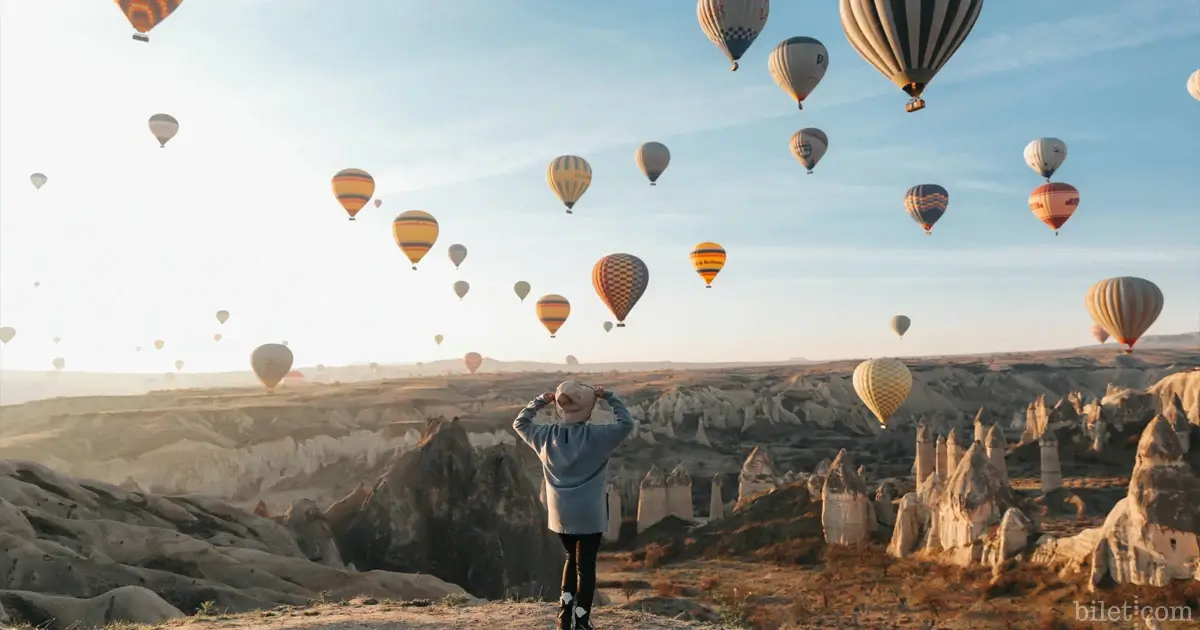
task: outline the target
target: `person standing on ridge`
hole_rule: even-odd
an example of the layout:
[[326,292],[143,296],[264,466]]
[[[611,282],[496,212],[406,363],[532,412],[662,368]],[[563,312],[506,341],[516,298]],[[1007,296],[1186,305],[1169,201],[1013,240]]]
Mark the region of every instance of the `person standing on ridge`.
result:
[[[514,430],[538,455],[543,468],[549,529],[558,535],[566,551],[557,628],[561,630],[592,630],[590,615],[596,584],[596,562],[602,536],[608,521],[607,487],[609,459],[621,442],[633,432],[635,424],[627,408],[616,395],[603,389],[566,380],[553,392],[547,392],[532,400],[518,415],[513,424]],[[613,424],[593,424],[589,421],[597,399],[604,399],[611,407],[615,420]],[[552,424],[534,424],[536,413],[553,403],[563,422]]]

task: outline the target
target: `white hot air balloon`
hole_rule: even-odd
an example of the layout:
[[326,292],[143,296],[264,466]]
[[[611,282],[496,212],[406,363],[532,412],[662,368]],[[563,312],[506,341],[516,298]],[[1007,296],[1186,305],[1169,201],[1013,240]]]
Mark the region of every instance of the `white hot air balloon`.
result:
[[828,53],[822,42],[810,37],[791,37],[777,45],[769,55],[768,68],[772,77],[780,88],[797,102],[798,108],[802,110],[804,101],[820,82],[828,69]]
[[166,143],[172,139],[177,133],[179,129],[179,123],[173,116],[166,114],[159,113],[151,116],[148,122],[149,128],[153,135],[160,142],[160,148],[165,148]]
[[1200,101],[1200,70],[1197,70],[1191,74],[1187,82],[1187,89],[1190,95],[1197,100]]
[[1051,137],[1042,137],[1034,140],[1028,144],[1024,150],[1024,159],[1028,166],[1043,177],[1048,183],[1052,176],[1063,163],[1067,156],[1067,146],[1065,142],[1057,138]]
[[30,180],[34,187],[39,190],[46,184],[48,180],[47,176],[41,173],[34,173],[30,175]]
[[824,131],[816,128],[805,128],[795,132],[790,141],[790,147],[793,154],[806,169],[808,174],[812,174],[814,169],[827,150],[829,141]]

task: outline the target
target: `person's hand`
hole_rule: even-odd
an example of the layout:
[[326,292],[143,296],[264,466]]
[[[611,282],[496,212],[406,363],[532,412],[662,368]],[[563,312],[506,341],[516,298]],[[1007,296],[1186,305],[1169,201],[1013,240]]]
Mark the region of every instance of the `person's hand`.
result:
[[551,391],[547,391],[541,395],[542,400],[549,404],[554,402],[555,398],[555,392]]
[[593,389],[594,393],[597,398],[604,398],[606,394],[606,391],[603,386],[595,386]]

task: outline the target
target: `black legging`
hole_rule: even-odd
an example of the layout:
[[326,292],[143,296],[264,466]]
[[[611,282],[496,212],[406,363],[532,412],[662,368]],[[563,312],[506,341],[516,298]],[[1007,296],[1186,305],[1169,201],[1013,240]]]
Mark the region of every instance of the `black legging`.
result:
[[577,535],[569,534],[558,534],[566,552],[566,559],[563,572],[561,591],[572,594],[575,601],[573,605],[590,612],[596,585],[596,566],[598,551],[601,543],[602,533]]

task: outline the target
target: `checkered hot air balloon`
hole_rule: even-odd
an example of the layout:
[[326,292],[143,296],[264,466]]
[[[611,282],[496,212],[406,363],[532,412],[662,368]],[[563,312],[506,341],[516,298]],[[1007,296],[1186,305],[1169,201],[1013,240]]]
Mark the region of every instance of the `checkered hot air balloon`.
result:
[[648,268],[641,259],[630,254],[618,253],[603,257],[594,266],[592,276],[594,288],[601,299],[608,307],[617,320],[616,327],[625,327],[624,320],[646,290],[649,280]]
[[698,0],[697,11],[698,20],[704,33],[727,57],[732,63],[732,71],[738,70],[738,61],[754,42],[761,32],[769,16],[770,0]]

